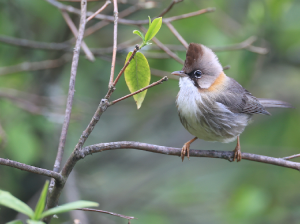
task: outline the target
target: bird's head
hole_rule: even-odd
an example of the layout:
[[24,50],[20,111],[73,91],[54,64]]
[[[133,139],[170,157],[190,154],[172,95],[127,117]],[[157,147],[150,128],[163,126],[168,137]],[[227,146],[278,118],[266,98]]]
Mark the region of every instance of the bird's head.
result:
[[216,80],[223,72],[223,68],[219,62],[217,57],[212,50],[205,46],[201,44],[193,43],[189,44],[184,65],[181,71],[176,71],[171,74],[183,77],[189,78],[195,86],[201,89],[207,89],[211,87]]

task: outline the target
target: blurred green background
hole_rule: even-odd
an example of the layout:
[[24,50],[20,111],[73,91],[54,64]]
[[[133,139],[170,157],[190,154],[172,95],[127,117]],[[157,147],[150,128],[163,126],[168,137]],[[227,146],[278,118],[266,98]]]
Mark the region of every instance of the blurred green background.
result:
[[[204,158],[192,158],[181,163],[181,158],[128,149],[93,154],[78,163],[68,185],[62,193],[59,204],[80,199],[100,202],[100,209],[136,217],[131,223],[153,224],[234,223],[300,223],[300,177],[298,171],[244,160],[239,163],[230,163],[224,160]],[[220,62],[231,67],[225,74],[234,78],[257,97],[285,100],[294,105],[295,109],[271,109],[272,116],[257,115],[241,136],[241,151],[275,157],[283,157],[300,153],[300,1],[256,0],[186,0],[174,6],[165,17],[186,13],[209,7],[216,7],[216,12],[176,21],[172,23],[187,42],[195,42],[210,46],[226,46],[241,42],[254,35],[259,38],[253,45],[269,49],[269,54],[262,55],[245,50],[217,52]],[[53,169],[62,124],[71,66],[69,62],[57,68],[0,75],[0,150],[0,157],[48,169]],[[141,109],[137,110],[133,99],[127,99],[109,108],[103,116],[85,145],[104,142],[129,140],[176,147],[180,147],[192,137],[181,124],[177,116],[175,100],[179,88],[178,80],[171,80],[149,90]],[[60,43],[70,40],[73,36],[57,8],[42,0],[0,0],[0,35],[50,43]],[[111,54],[98,56],[93,64],[82,55],[79,62],[73,111],[65,149],[64,162],[72,151],[80,135],[90,120],[100,100],[106,94],[110,70]],[[46,178],[4,166],[0,166],[0,189],[7,190],[34,208],[37,198]],[[66,52],[34,49],[14,46],[0,42],[0,68],[27,62],[35,62],[58,58]],[[89,48],[106,48],[112,46],[113,25],[111,24],[85,39]],[[156,59],[163,51],[148,48],[149,67],[169,72],[181,69],[182,65],[172,59]],[[157,1],[155,8],[139,10],[126,18],[135,20],[155,17],[171,3],[169,1]],[[236,143],[222,144],[198,140],[191,145],[193,149],[233,150]],[[127,223],[126,220],[104,214],[86,213],[90,223]],[[163,44],[181,45],[164,24],[157,36]],[[118,44],[134,38],[132,31],[138,27],[119,24]],[[0,212],[0,224],[16,218],[25,218],[2,206]],[[120,70],[127,54],[139,40],[117,53],[116,73]],[[122,77],[111,99],[115,99],[130,93]],[[73,223],[69,213],[54,219],[52,223]],[[119,2],[119,11],[141,2],[129,0]],[[104,1],[88,2],[88,10],[95,11],[103,5]],[[113,7],[111,3],[103,13],[112,15]],[[78,15],[70,15],[77,27],[79,20]],[[37,106],[37,112],[26,110],[26,105],[30,107]],[[176,51],[178,55],[185,60],[185,51]],[[78,8],[81,4],[64,2]],[[160,79],[153,75],[151,81]],[[99,21],[93,20],[87,27]]]

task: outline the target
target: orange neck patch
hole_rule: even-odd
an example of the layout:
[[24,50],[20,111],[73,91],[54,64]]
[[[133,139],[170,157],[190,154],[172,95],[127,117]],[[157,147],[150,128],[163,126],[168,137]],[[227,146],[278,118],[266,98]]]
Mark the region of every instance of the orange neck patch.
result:
[[207,90],[208,91],[214,91],[221,87],[224,83],[226,78],[226,74],[225,76],[224,72],[221,72],[220,74],[214,82]]

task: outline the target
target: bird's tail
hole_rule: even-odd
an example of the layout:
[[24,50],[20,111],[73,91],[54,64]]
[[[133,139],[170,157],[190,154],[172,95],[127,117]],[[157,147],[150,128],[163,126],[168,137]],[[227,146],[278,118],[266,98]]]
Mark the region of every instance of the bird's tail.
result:
[[278,100],[268,99],[260,98],[258,99],[261,104],[266,108],[272,108],[276,107],[285,108],[292,108],[294,107],[290,104],[286,102]]

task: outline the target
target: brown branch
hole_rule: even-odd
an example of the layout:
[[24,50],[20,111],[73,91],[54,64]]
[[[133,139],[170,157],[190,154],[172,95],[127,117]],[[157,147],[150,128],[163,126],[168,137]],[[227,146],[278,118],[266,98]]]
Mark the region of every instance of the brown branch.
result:
[[282,159],[287,160],[289,160],[295,158],[300,157],[300,154],[296,154],[291,156],[290,156],[282,158]]
[[207,9],[203,9],[193,12],[189,13],[176,16],[171,17],[164,19],[163,18],[163,23],[171,22],[173,21],[182,19],[191,17],[199,15],[206,13],[213,12],[215,11],[215,8],[205,8]]
[[[178,62],[182,64],[184,64],[184,61],[180,58],[167,47],[163,44],[155,37],[152,40],[154,43],[167,53],[167,54]],[[143,26],[139,26],[139,27],[144,33],[148,32],[146,30]]]
[[65,143],[69,125],[71,114],[73,102],[73,99],[75,91],[75,83],[76,77],[79,58],[80,48],[82,41],[85,28],[86,20],[86,4],[87,4],[86,0],[82,0],[81,5],[81,10],[82,12],[80,20],[79,31],[77,35],[76,34],[77,38],[76,44],[74,50],[73,58],[71,68],[71,73],[69,87],[67,102],[64,121],[60,138],[58,150],[56,160],[55,159],[54,171],[58,172],[59,171],[62,158],[64,150]]
[[[60,137],[58,149],[57,154],[55,161],[53,170],[57,172],[59,171],[64,151],[69,124],[70,120],[73,102],[73,99],[75,91],[75,84],[78,64],[80,52],[80,48],[83,38],[86,22],[86,18],[87,0],[81,0],[81,14],[79,27],[79,31],[77,36],[77,40],[75,45],[71,69],[69,88],[66,108],[64,121]],[[46,205],[47,209],[51,208],[57,205],[60,194],[65,182],[60,184],[55,184],[52,179],[49,188],[49,194],[47,199],[47,203]],[[49,223],[52,217],[53,216],[49,216],[44,218],[44,222]],[[56,189],[61,189],[60,191],[56,191]]]
[[223,70],[227,70],[230,69],[230,65],[227,65],[223,67]]
[[87,18],[86,22],[90,21],[92,19],[98,14],[104,10],[110,3],[111,5],[111,1],[109,0],[107,0],[103,6],[92,15]]
[[108,85],[110,89],[113,84],[114,80],[114,74],[116,58],[117,46],[117,37],[118,19],[118,7],[117,0],[113,0],[114,6],[114,26],[113,47],[113,53],[112,58],[111,71],[109,85]]
[[[120,141],[122,142],[117,142],[103,143],[87,146],[82,149],[82,151],[77,153],[77,159],[83,159],[87,155],[95,153],[109,150],[120,149],[136,149],[156,153],[164,154],[168,155],[181,156],[181,148],[168,147],[164,146],[154,145],[145,143],[125,141]],[[288,161],[284,159],[280,158],[275,158],[261,155],[246,153],[242,153],[242,159],[264,163],[294,169],[300,171],[300,163]],[[232,162],[234,153],[233,151],[206,150],[190,150],[190,157],[203,157],[224,159]]]
[[70,45],[65,43],[51,43],[41,42],[24,39],[17,38],[0,35],[0,42],[1,42],[12,45],[23,47],[39,49],[48,50],[68,50],[70,47]]
[[[84,36],[84,38],[92,34],[97,31],[111,23],[108,21],[101,21],[93,25],[86,29]],[[135,12],[141,8],[139,5],[134,5],[120,12],[119,13],[118,17],[121,18],[125,17]],[[72,39],[71,40],[72,42]]]
[[108,214],[119,217],[129,220],[133,219],[137,219],[136,218],[131,216],[127,216],[120,214],[115,213],[102,210],[93,209],[87,208],[81,208],[83,209],[78,209],[76,210],[88,211],[102,213]]
[[[75,37],[79,36],[78,35],[78,31],[75,25],[67,12],[63,11],[62,10],[62,15],[70,29]],[[90,61],[94,61],[95,59],[94,55],[92,53],[84,41],[82,40],[81,46],[87,57]]]
[[[206,8],[208,9],[204,9],[189,13],[163,19],[163,23],[167,22],[171,22],[177,20],[195,16],[203,14],[208,12],[212,12],[216,9],[212,8]],[[80,10],[77,9],[69,5],[66,5],[59,2],[55,0],[46,0],[47,2],[61,10],[64,10],[69,12],[72,13],[80,15]],[[148,24],[150,20],[134,20],[122,19],[118,19],[118,23],[120,24],[129,25],[141,25]],[[114,22],[115,19],[114,16],[110,16],[101,14],[97,14],[94,18],[107,21]],[[94,12],[87,12],[87,16],[91,16]]]
[[156,82],[153,83],[139,90],[125,96],[113,101],[109,104],[110,106],[115,104],[116,103],[121,101],[132,96],[144,91],[150,88],[163,83],[163,82],[168,80],[167,76],[164,77]]
[[182,0],[172,0],[171,4],[165,9],[160,13],[158,17],[163,17],[166,13],[170,11],[175,4],[184,1]]
[[70,61],[71,58],[69,54],[66,54],[61,57],[57,59],[52,60],[48,60],[37,62],[24,62],[20,64],[11,66],[4,67],[0,68],[0,76],[14,73],[30,71],[43,70],[55,68],[59,67]]
[[210,47],[213,51],[217,52],[218,51],[231,51],[243,49],[246,49],[253,52],[260,54],[265,54],[269,51],[265,48],[257,47],[252,46],[252,45],[257,39],[257,37],[253,36],[250,37],[244,41],[240,43],[235,44],[227,46],[219,47]]
[[33,173],[41,175],[46,176],[53,178],[59,182],[63,182],[63,178],[61,174],[58,173],[53,171],[40,168],[17,162],[12,160],[0,158],[0,164],[3,165],[8,166]]
[[132,53],[128,60],[120,71],[112,85],[115,87],[119,79],[129,64],[134,57],[136,53],[139,49],[139,45],[136,45],[133,52]]
[[170,30],[175,36],[182,44],[186,49],[188,48],[188,44],[184,39],[175,28],[170,22],[167,22],[165,23]]
[[158,69],[150,68],[151,72],[151,75],[162,77],[166,77],[165,76],[169,79],[172,79],[179,80],[179,77],[175,75],[171,75],[171,73],[166,71],[163,71]]

